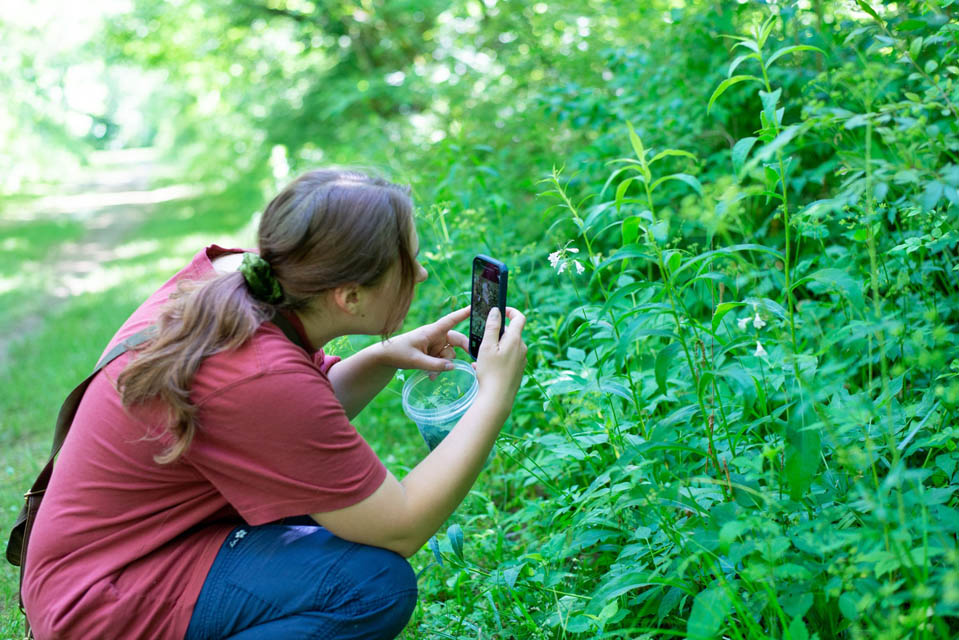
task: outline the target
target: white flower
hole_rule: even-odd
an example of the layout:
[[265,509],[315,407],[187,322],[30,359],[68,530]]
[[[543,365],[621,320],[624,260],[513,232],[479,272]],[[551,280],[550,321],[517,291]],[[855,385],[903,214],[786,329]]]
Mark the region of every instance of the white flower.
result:
[[750,321],[750,317],[745,317],[738,320],[737,323],[739,329],[744,331]]
[[586,270],[581,262],[568,256],[571,254],[579,254],[579,249],[567,246],[548,255],[548,260],[552,268],[556,270],[557,274],[562,274],[565,270],[574,268],[578,274],[582,274]]
[[752,321],[754,327],[758,330],[763,328],[767,323],[762,319],[757,311]]
[[767,351],[763,347],[759,341],[756,342],[756,348],[753,356],[759,357],[763,357],[768,355]]

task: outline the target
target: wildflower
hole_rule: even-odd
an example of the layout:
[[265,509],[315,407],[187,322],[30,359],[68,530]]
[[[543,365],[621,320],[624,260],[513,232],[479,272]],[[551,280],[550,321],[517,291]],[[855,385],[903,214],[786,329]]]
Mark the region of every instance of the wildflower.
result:
[[753,356],[759,357],[763,357],[768,355],[767,351],[763,347],[759,341],[756,342],[756,348]]
[[549,254],[548,259],[552,268],[556,269],[559,262],[560,262],[562,254],[562,250],[558,250]]
[[752,321],[754,327],[758,330],[763,328],[767,323],[762,319],[757,311]]
[[575,254],[579,253],[579,249],[567,246],[562,249],[556,251],[549,254],[548,260],[552,268],[556,270],[557,274],[562,274],[568,268],[574,268],[578,274],[582,274],[585,270],[583,264],[578,260],[568,257],[568,254]]
[[746,330],[747,325],[750,321],[750,317],[746,317],[739,319],[737,322],[738,328],[743,331]]

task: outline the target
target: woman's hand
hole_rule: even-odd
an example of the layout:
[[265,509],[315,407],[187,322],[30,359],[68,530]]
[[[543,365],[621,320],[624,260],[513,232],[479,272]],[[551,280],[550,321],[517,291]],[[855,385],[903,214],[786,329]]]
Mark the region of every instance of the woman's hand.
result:
[[498,405],[504,417],[509,414],[522,379],[526,364],[527,347],[522,338],[522,333],[526,320],[525,316],[515,308],[506,307],[506,315],[510,322],[500,337],[499,332],[503,322],[498,308],[494,307],[488,316],[484,336],[478,352],[477,360],[474,365],[479,383],[480,392]]
[[425,325],[406,333],[391,338],[383,344],[383,363],[395,368],[410,369],[417,369],[440,372],[452,369],[451,361],[455,356],[454,346],[468,352],[468,341],[465,335],[452,329],[469,316],[470,307],[464,307],[445,316],[435,322]]

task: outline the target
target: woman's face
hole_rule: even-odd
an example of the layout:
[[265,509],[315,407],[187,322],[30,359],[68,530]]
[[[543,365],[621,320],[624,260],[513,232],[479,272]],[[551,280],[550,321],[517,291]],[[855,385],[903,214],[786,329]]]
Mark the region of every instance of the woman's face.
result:
[[[408,311],[409,305],[408,301],[404,300],[401,284],[401,271],[398,258],[379,284],[372,287],[369,309],[369,315],[372,321],[379,323],[375,332],[380,332],[386,327],[385,333],[392,333],[399,329]],[[413,256],[414,286],[427,279],[428,273],[418,260],[419,248],[419,240],[415,225],[411,223],[409,246]],[[396,307],[406,304],[406,308],[400,316],[395,315]],[[392,316],[398,319],[395,326],[386,326]]]

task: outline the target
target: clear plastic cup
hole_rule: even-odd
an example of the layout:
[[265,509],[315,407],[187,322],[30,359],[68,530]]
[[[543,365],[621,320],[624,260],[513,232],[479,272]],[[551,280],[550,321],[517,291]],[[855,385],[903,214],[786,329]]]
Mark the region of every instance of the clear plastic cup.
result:
[[431,381],[430,372],[420,371],[408,378],[404,385],[402,395],[402,403],[404,411],[409,418],[415,422],[428,447],[432,451],[458,422],[471,405],[477,393],[478,383],[472,365],[462,360],[453,360],[454,369],[440,373]]

